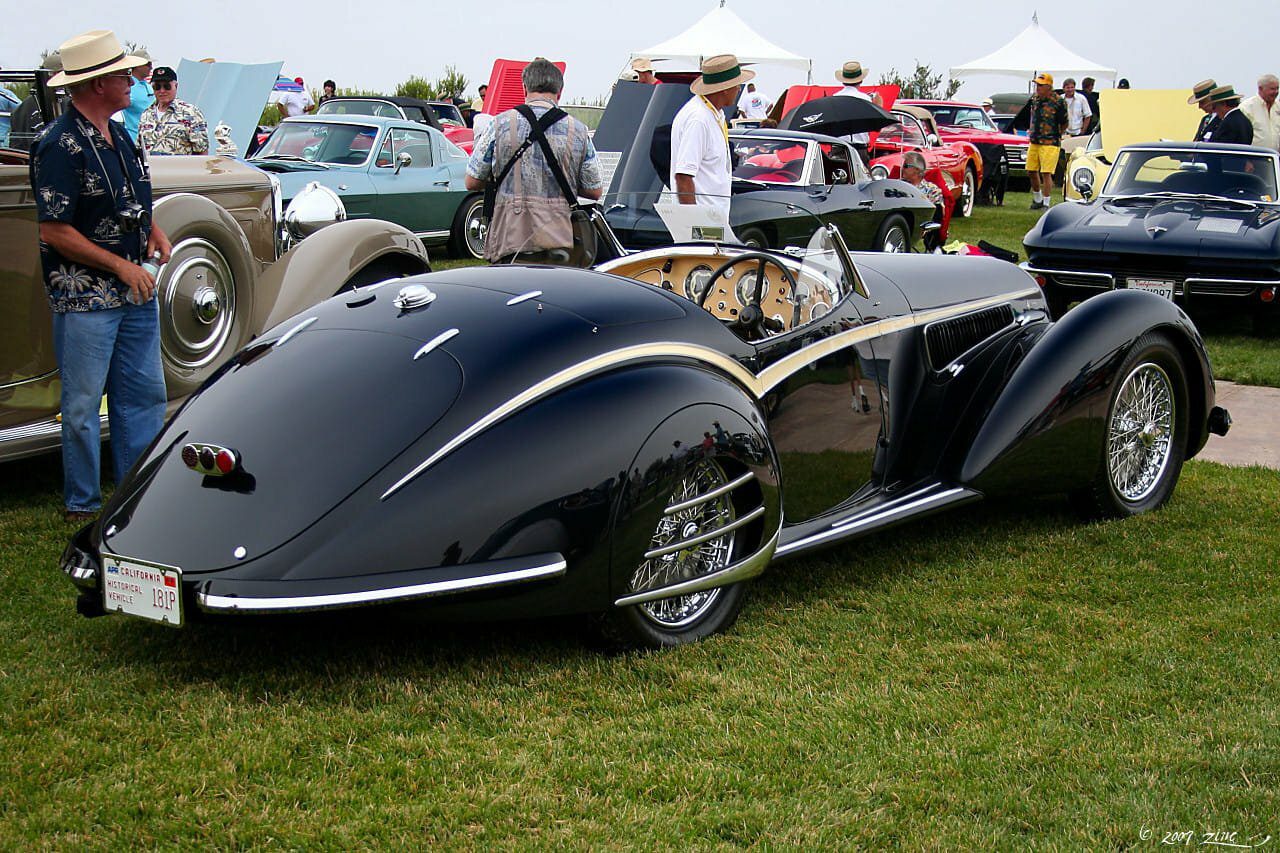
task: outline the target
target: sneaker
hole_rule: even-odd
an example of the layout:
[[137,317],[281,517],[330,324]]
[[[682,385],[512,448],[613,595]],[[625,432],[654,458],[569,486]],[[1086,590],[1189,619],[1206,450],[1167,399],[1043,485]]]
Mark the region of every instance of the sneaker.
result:
[[1033,210],[1043,209],[1045,206],[1043,202],[1033,201],[1030,204],[1028,209]]

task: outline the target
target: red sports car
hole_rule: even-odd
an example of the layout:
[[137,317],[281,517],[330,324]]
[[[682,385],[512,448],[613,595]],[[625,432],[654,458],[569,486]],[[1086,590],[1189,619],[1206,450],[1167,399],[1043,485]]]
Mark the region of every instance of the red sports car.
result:
[[940,137],[943,142],[968,142],[980,147],[986,145],[1003,145],[1007,154],[1010,178],[1021,179],[1026,178],[1025,165],[1029,141],[1027,137],[1000,131],[991,117],[978,105],[950,101],[928,100],[902,100],[900,104],[916,106],[928,110],[933,116],[938,127]]
[[924,156],[927,166],[925,178],[939,187],[948,201],[943,217],[943,235],[947,233],[952,213],[964,217],[971,215],[983,174],[983,158],[976,147],[966,142],[942,142],[929,112],[917,107],[902,107],[900,101],[891,112],[898,120],[897,124],[888,125],[872,136],[869,146],[871,177],[900,178],[903,155],[909,151],[917,151]]

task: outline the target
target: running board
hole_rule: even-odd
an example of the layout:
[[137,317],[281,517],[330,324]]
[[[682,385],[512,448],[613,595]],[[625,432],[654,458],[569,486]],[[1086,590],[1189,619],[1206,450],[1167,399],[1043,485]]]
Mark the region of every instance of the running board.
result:
[[869,507],[863,507],[816,530],[800,534],[798,538],[788,539],[785,531],[776,552],[779,557],[838,542],[844,539],[860,536],[912,519],[980,499],[983,495],[975,490],[963,487],[932,484]]
[[[54,416],[34,422],[0,430],[0,459],[11,460],[55,450],[61,445],[61,421]],[[107,415],[100,415],[101,436],[104,441],[109,437],[108,420]]]

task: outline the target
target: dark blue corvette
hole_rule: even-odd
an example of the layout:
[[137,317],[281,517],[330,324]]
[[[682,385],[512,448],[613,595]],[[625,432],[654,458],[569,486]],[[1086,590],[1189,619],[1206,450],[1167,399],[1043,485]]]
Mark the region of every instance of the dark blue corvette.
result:
[[1054,316],[1059,316],[1074,302],[1113,289],[1145,290],[1174,301],[1193,314],[1232,312],[1252,315],[1259,330],[1274,330],[1280,317],[1280,165],[1276,151],[1248,146],[1204,143],[1148,143],[1122,148],[1105,184],[1095,196],[1091,172],[1084,170],[1075,175],[1088,202],[1053,206],[1023,239],[1029,260],[1023,267],[1037,276]]
[[772,563],[994,494],[1068,492],[1092,512],[1119,517],[1157,508],[1171,495],[1183,462],[1227,425],[1197,331],[1176,304],[1141,291],[1106,294],[1054,324],[1032,277],[996,259],[848,253],[838,230],[814,219],[808,247],[778,253],[712,243],[691,243],[617,256],[592,270],[539,267],[471,267],[384,282],[333,298],[253,341],[177,412],[94,524],[77,534],[62,559],[86,616],[115,611],[174,625],[211,614],[268,614],[421,599],[423,619],[593,613],[607,636],[628,644],[661,647],[701,638],[733,624],[749,581]]

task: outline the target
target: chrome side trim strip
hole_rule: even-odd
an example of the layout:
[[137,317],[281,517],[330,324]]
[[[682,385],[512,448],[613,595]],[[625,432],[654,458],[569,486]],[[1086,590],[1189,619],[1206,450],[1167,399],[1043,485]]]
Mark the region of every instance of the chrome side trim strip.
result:
[[668,506],[664,511],[664,515],[669,515],[709,502],[756,478],[754,472],[749,471],[734,480],[720,487],[686,501]]
[[[19,440],[60,436],[62,423],[51,417],[34,423],[21,425],[0,430],[0,444]],[[105,430],[109,424],[108,415],[100,415],[101,428]],[[104,431],[102,436],[104,440],[108,437]]]
[[450,236],[450,231],[446,229],[447,230],[436,230],[432,231],[416,232],[415,235],[421,239],[431,239]]
[[422,346],[413,356],[413,360],[417,360],[451,339],[460,333],[460,329],[452,328],[441,333]]
[[780,533],[780,527],[767,544],[754,554],[717,572],[671,586],[620,597],[614,604],[620,607],[687,594],[734,583],[752,578],[761,574],[773,558]]
[[1252,280],[1221,278],[1193,278],[1189,277],[1184,280],[1186,285],[1195,284],[1225,284],[1248,285],[1259,287],[1280,287],[1280,280]]
[[318,321],[319,317],[312,317],[303,321],[285,333],[274,345],[277,348],[282,346],[299,333],[309,326]]
[[360,592],[308,596],[251,598],[197,593],[197,603],[203,610],[217,612],[251,611],[256,612],[279,612],[334,608],[362,604],[431,596],[509,584],[564,575],[568,563],[562,559],[554,563],[490,575]]
[[934,504],[950,502],[952,498],[967,491],[965,488],[954,487],[940,492],[929,493],[931,489],[925,489],[906,495],[893,505],[880,508],[867,514],[855,515],[847,519],[835,522],[830,528],[778,548],[778,554],[784,554],[835,537],[845,536],[859,529],[877,523],[913,513]]
[[1034,286],[1025,290],[997,295],[974,301],[876,322],[842,332],[798,350],[767,368],[757,376],[736,360],[717,350],[693,344],[677,342],[659,342],[637,345],[602,354],[564,369],[532,386],[493,410],[450,440],[398,480],[381,495],[380,500],[386,500],[434,464],[477,435],[540,398],[556,392],[596,372],[630,363],[658,357],[686,358],[717,367],[759,398],[793,374],[805,368],[808,364],[854,343],[1018,299],[1041,297],[1040,290]]
[[760,506],[750,512],[719,528],[651,551],[645,552],[644,559],[652,559],[660,557],[702,544],[732,531],[739,529],[764,514],[766,507]]
[[20,386],[29,383],[34,383],[42,381],[54,376],[59,372],[56,367],[43,374],[25,377],[8,383],[0,383],[0,390],[6,390]]
[[756,377],[738,362],[716,350],[691,344],[664,342],[634,346],[601,355],[569,367],[532,386],[492,411],[450,440],[411,470],[382,494],[379,500],[386,500],[438,461],[477,435],[540,398],[551,394],[600,370],[660,356],[684,357],[711,364],[731,375],[745,387],[754,391],[757,385]]
[[1116,278],[1111,274],[1085,271],[1067,270],[1063,270],[1035,267],[1031,266],[1028,261],[1019,265],[1023,270],[1029,273],[1039,273],[1049,275],[1075,276],[1079,277],[1103,279],[1113,284]]
[[542,295],[544,291],[538,290],[534,290],[513,297],[506,302],[506,306],[513,306],[538,297]]

